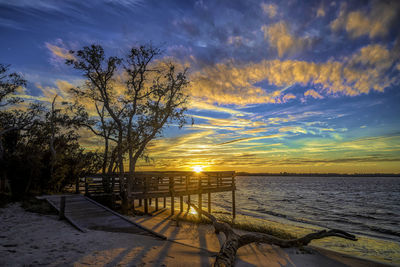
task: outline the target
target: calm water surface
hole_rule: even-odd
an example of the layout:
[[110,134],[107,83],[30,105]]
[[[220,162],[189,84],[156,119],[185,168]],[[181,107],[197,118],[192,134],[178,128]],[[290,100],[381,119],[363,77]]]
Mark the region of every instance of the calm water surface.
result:
[[[238,176],[236,180],[237,188],[236,196],[237,200],[237,212],[244,215],[282,222],[298,222],[332,228],[340,228],[355,233],[387,239],[400,242],[400,178],[396,177],[292,177],[288,176],[276,177],[244,177]],[[214,196],[213,203],[217,208],[230,210],[231,202],[231,193],[222,193]]]

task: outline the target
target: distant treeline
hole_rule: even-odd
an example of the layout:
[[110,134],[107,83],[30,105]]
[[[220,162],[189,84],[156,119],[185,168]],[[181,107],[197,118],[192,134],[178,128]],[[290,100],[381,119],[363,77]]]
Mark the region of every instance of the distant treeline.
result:
[[286,172],[274,173],[257,173],[241,172],[237,172],[236,175],[239,176],[288,176],[309,177],[400,177],[400,174],[386,173],[358,173],[351,174],[329,173],[290,173]]

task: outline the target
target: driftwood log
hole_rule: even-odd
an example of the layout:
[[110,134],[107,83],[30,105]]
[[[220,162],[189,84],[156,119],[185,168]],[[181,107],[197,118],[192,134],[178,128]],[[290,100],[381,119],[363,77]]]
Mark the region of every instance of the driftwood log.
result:
[[195,205],[189,202],[187,204],[195,209],[197,213],[204,215],[211,220],[217,234],[220,232],[224,233],[226,238],[218,254],[217,254],[214,266],[223,267],[234,266],[235,259],[237,251],[240,247],[247,245],[254,242],[261,243],[266,243],[276,245],[283,248],[294,247],[301,247],[309,244],[312,240],[335,236],[354,241],[357,240],[355,236],[339,229],[323,230],[315,233],[311,233],[300,238],[287,240],[278,238],[271,235],[260,233],[252,233],[241,235],[235,233],[230,225],[226,223],[218,221],[214,216],[205,211],[201,210]]

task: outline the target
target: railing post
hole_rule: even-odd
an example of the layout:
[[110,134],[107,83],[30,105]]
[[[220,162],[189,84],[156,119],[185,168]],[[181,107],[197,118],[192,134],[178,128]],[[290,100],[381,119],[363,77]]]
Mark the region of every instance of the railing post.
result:
[[169,189],[171,197],[171,215],[174,215],[174,203],[175,205],[174,200],[174,177],[170,176],[169,179]]
[[158,198],[159,197],[156,197],[155,200],[155,210],[158,211],[159,207],[159,206],[158,203],[159,205]]
[[85,177],[85,196],[88,196],[89,194],[89,188],[88,184],[87,177]]
[[[190,177],[188,174],[186,177],[186,190],[187,196],[187,200],[190,204],[191,198],[189,192],[189,187]],[[187,209],[189,212],[190,207],[189,203]]]
[[186,182],[185,180],[186,184],[186,194],[188,192],[189,188],[189,177],[191,176],[185,176],[186,178]]
[[148,199],[147,198],[143,199],[144,201],[144,210],[145,214],[148,214]]
[[[201,177],[199,174],[198,179],[198,192],[199,190],[198,199],[198,205],[200,210],[202,210],[202,184]],[[201,213],[198,214],[199,218],[200,220],[201,218]]]
[[145,177],[144,193],[145,194],[144,205],[144,210],[145,214],[148,214],[148,202],[147,195],[149,184],[149,177]]
[[236,216],[236,211],[235,194],[235,175],[233,172],[232,177],[232,214],[234,220]]
[[[208,213],[211,213],[211,195],[210,191],[208,193]],[[209,175],[207,176],[208,180],[208,191],[209,189],[210,190],[211,184],[210,180],[210,176]]]
[[65,210],[66,198],[65,196],[61,196],[60,201],[60,205],[59,220],[61,220],[65,218]]

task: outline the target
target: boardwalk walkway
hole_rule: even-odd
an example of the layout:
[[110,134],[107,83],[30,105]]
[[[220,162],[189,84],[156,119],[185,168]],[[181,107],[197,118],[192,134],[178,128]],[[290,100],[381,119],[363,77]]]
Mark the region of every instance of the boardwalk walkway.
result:
[[[74,226],[84,233],[88,230],[100,230],[112,232],[123,232],[151,236],[165,239],[165,237],[132,221],[118,213],[113,211],[106,207],[87,197],[80,195],[63,195],[65,198],[65,219],[69,221]],[[46,199],[53,207],[60,211],[60,207],[61,195],[47,195],[40,198]]]
[[80,188],[85,188],[85,195],[92,196],[104,195],[107,187],[114,195],[119,195],[121,180],[129,195],[129,200],[133,208],[135,208],[135,200],[139,201],[139,207],[144,201],[144,212],[148,214],[148,208],[154,198],[155,208],[158,211],[159,198],[163,199],[163,207],[166,208],[166,198],[171,198],[171,214],[174,215],[175,209],[175,199],[179,197],[180,211],[183,212],[183,201],[185,196],[190,201],[191,196],[197,195],[200,210],[202,207],[203,194],[207,196],[208,208],[208,212],[211,212],[211,193],[232,192],[232,214],[234,219],[236,214],[235,193],[236,188],[235,181],[235,171],[229,171],[201,172],[200,173],[184,171],[172,171],[168,172],[135,172],[132,177],[128,173],[124,173],[120,178],[118,173],[112,176],[103,176],[99,174],[86,177],[84,183]]

